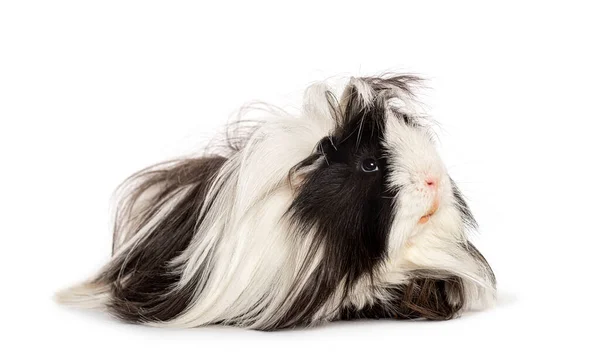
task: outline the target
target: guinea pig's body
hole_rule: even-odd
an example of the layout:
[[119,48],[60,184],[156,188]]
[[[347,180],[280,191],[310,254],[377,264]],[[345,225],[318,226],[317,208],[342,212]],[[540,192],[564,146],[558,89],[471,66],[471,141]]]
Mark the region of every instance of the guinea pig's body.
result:
[[407,76],[351,79],[338,100],[323,83],[307,89],[302,115],[284,115],[253,125],[240,142],[221,153],[162,164],[136,174],[125,185],[126,196],[118,209],[111,261],[91,280],[57,294],[60,302],[107,310],[123,320],[160,326],[193,327],[211,324],[224,324],[264,330],[312,325],[326,321],[357,318],[406,318],[449,319],[468,309],[488,306],[495,298],[495,278],[487,262],[467,239],[467,231],[476,225],[469,209],[438,156],[430,132],[414,107],[413,90],[419,79]]

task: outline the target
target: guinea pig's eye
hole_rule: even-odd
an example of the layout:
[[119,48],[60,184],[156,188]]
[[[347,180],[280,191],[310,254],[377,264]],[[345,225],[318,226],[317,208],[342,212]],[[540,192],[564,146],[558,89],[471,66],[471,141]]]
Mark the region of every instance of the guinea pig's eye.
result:
[[377,161],[373,158],[368,158],[364,160],[363,159],[361,166],[362,171],[368,173],[378,171],[378,166]]

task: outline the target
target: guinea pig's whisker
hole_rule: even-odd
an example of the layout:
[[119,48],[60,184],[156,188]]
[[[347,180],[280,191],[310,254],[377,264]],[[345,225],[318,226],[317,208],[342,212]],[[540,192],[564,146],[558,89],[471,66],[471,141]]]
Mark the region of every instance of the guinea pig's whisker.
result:
[[329,139],[331,144],[335,151],[339,151],[338,150],[333,141],[333,139],[331,135],[329,135],[328,138]]
[[362,137],[363,130],[364,124],[365,113],[362,114],[361,120],[359,124],[359,128],[357,137],[356,150],[358,150],[360,146],[360,144]]
[[359,128],[359,126],[357,126],[348,136],[341,140],[342,141],[338,143],[341,144],[342,144],[346,141],[349,140],[352,136]]

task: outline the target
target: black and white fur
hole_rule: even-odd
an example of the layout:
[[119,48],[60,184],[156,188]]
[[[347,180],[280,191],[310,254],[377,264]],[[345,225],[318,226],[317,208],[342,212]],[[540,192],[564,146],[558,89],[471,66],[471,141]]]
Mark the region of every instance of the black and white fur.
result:
[[[215,323],[265,330],[304,326],[341,319],[366,318],[408,318],[449,319],[468,309],[489,306],[495,298],[495,278],[486,260],[467,239],[467,231],[476,225],[466,204],[439,157],[430,132],[413,96],[420,79],[407,75],[372,78],[351,78],[339,96],[324,83],[307,88],[302,114],[281,114],[250,126],[235,126],[247,131],[223,152],[156,165],[131,177],[122,188],[126,195],[118,208],[111,260],[94,278],[57,294],[61,303],[106,310],[123,320],[157,326],[194,327]],[[431,178],[437,183],[434,191],[426,184]],[[429,218],[434,203],[438,208]]]

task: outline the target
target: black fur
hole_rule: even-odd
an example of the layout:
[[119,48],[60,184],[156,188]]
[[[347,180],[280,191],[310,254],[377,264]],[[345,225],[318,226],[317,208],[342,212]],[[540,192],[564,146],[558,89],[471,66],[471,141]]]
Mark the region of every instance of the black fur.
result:
[[[388,287],[386,292],[390,297],[385,301],[378,301],[361,309],[351,307],[343,309],[340,314],[340,318],[344,320],[365,318],[370,319],[412,319],[445,320],[450,319],[458,313],[464,304],[463,284],[460,278],[452,276],[442,277],[430,277],[426,271],[424,276],[415,275],[407,284]],[[457,300],[451,304],[450,300]]]
[[[387,188],[387,162],[383,154],[381,141],[385,131],[385,111],[378,105],[365,108],[354,87],[345,93],[341,122],[331,136],[323,138],[318,146],[322,159],[318,167],[307,176],[289,210],[289,215],[299,231],[303,233],[316,230],[311,252],[316,254],[321,247],[324,260],[312,274],[286,317],[277,328],[308,323],[315,312],[320,309],[342,282],[346,294],[360,277],[370,274],[386,256],[387,242],[393,215],[392,201],[396,192]],[[364,172],[360,166],[365,159],[376,159],[379,170],[375,172]],[[315,163],[315,157],[311,157],[300,164]]]
[[450,178],[452,186],[453,194],[455,203],[461,215],[463,222],[468,226],[472,228],[476,229],[478,225],[472,213],[460,191],[454,181]]
[[[169,214],[150,232],[146,235],[137,246],[129,249],[119,258],[113,261],[97,281],[110,285],[112,293],[109,307],[114,314],[124,320],[132,322],[161,321],[172,319],[182,312],[188,304],[194,291],[195,285],[186,285],[182,290],[172,291],[181,276],[173,270],[173,266],[167,264],[187,247],[201,218],[200,212],[205,201],[205,195],[213,177],[225,161],[223,157],[207,157],[181,161],[168,169],[157,171],[149,171],[136,176],[147,178],[132,197],[130,211],[141,196],[152,187],[160,187],[158,194],[150,200],[151,208],[138,215],[124,215],[130,217],[141,217],[147,220],[179,192],[186,192],[185,196],[174,206]],[[189,190],[181,191],[183,186],[189,186]]]

